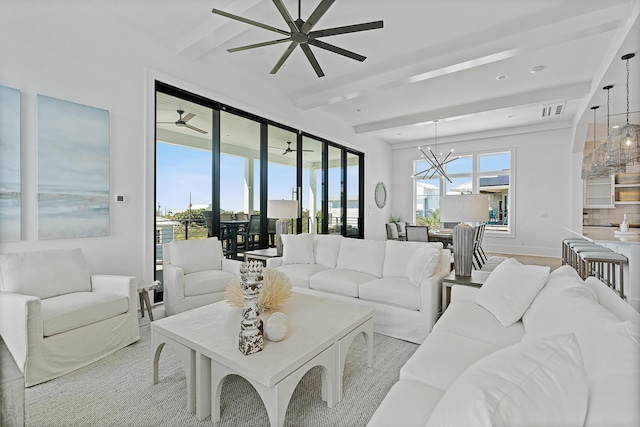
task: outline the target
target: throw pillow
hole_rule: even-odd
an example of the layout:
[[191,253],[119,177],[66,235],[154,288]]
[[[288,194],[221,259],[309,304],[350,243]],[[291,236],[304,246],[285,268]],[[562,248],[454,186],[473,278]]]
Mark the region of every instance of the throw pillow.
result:
[[171,263],[182,268],[186,274],[207,270],[221,270],[222,266],[222,256],[218,239],[215,237],[199,240],[188,240],[180,241],[174,240],[170,243],[170,255]]
[[551,425],[556,426],[583,425],[586,416],[588,400],[588,385],[579,345],[573,334],[565,334],[534,341],[522,343],[507,347],[481,359],[464,371],[444,395],[430,416],[427,427],[460,426],[468,425],[481,426],[534,426]]
[[437,268],[440,260],[441,249],[428,244],[425,244],[412,254],[407,265],[407,276],[414,285],[419,286],[422,280],[433,275]]
[[506,327],[520,320],[540,290],[544,287],[550,272],[550,267],[520,264],[517,260],[511,258],[499,264],[489,276],[479,291],[476,299],[476,303],[491,312],[502,325]]
[[283,250],[283,259],[282,264],[311,264],[315,263],[313,234],[300,234],[296,235],[290,234],[282,234]]

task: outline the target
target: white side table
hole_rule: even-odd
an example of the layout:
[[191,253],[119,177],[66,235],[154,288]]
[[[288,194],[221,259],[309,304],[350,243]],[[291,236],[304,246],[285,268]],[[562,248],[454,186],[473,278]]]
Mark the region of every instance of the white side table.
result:
[[159,281],[147,282],[143,280],[137,280],[137,291],[139,295],[140,309],[141,313],[141,317],[145,317],[144,311],[146,306],[150,321],[154,321],[151,306],[149,296],[149,291],[153,290],[158,289],[160,283]]

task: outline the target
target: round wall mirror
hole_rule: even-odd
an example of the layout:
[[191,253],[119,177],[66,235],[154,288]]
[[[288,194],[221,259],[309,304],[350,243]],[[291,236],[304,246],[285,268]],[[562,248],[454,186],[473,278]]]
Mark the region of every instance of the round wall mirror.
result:
[[375,188],[375,202],[378,208],[382,208],[386,205],[387,197],[387,190],[385,184],[382,182],[378,182]]

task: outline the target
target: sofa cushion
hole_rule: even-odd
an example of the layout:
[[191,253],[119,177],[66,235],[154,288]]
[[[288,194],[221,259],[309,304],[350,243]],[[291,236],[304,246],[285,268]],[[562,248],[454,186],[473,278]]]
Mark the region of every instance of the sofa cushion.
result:
[[423,280],[433,275],[439,264],[442,249],[427,244],[418,249],[410,258],[407,264],[407,276],[412,283],[419,287]]
[[15,253],[0,254],[0,268],[2,291],[34,296],[44,299],[75,292],[91,292],[90,276],[85,258],[81,249],[62,249]]
[[43,324],[43,332],[45,337],[54,335],[101,321],[127,312],[129,308],[129,301],[127,297],[121,294],[102,292],[76,292],[49,298],[42,299],[41,305]]
[[[507,327],[502,326],[492,314],[472,301],[466,300],[457,300],[448,306],[446,310],[434,326],[433,331],[446,332],[502,347],[506,347],[517,343],[521,341],[525,333],[525,329],[522,322],[517,322]],[[454,288],[463,290],[474,289],[465,286],[458,286]]]
[[317,234],[315,236],[314,244],[315,262],[326,266],[330,268],[334,268],[336,267],[339,250],[343,239],[344,239],[341,235]]
[[590,288],[594,293],[599,304],[615,315],[617,317],[623,320],[631,320],[635,325],[640,325],[640,313],[624,300],[620,298],[619,294],[611,288],[595,277],[591,276],[584,281],[584,284]]
[[584,292],[589,293],[594,301],[597,300],[596,296],[583,286],[583,281],[573,268],[569,266],[562,266],[551,273],[545,285],[535,298],[523,316],[522,320],[526,330],[530,324],[544,310],[548,304],[557,298],[558,292],[568,289],[582,286]]
[[477,295],[476,302],[491,312],[500,322],[504,326],[508,326],[521,319],[523,315],[546,282],[550,271],[549,267],[533,265],[523,265],[511,258],[498,265],[486,280]]
[[429,416],[437,404],[444,394],[443,391],[423,383],[406,380],[402,380],[393,385],[367,425],[367,427],[388,427],[392,426],[411,427],[424,427],[428,420]]
[[175,265],[183,269],[185,274],[208,270],[222,270],[222,255],[220,251],[220,245],[216,236],[211,238],[196,240],[174,240],[169,243],[171,264]]
[[400,370],[400,379],[406,379],[426,383],[438,389],[445,391],[451,386],[466,369],[480,359],[502,348],[502,347],[453,333],[434,330]]
[[282,264],[311,264],[315,263],[314,250],[314,234],[285,234],[281,235],[283,246],[283,257]]
[[384,264],[385,252],[385,241],[381,240],[368,240],[345,238],[341,244],[336,267],[342,269],[364,273],[378,277],[382,277],[382,269]]
[[556,336],[514,345],[485,357],[466,370],[444,395],[432,413],[427,426],[461,426],[465,425],[500,426],[536,426],[551,425],[558,426],[583,425],[588,405],[588,389],[578,342],[573,334]]
[[188,274],[184,276],[184,296],[191,296],[207,294],[215,292],[224,292],[230,281],[236,277],[231,273],[220,270],[208,270],[206,271],[199,271],[194,273]]
[[286,265],[282,265],[276,268],[279,271],[285,274],[289,279],[293,287],[309,289],[309,281],[310,277],[322,271],[330,269],[326,266],[321,264],[290,264]]
[[545,308],[533,319],[529,320],[523,342],[557,334],[574,333],[582,350],[585,369],[588,376],[600,369],[599,365],[606,362],[597,357],[602,343],[606,342],[611,330],[620,320],[594,300],[591,292],[585,285],[566,289],[556,293],[554,298],[546,303]]
[[591,373],[591,378],[589,382],[589,393],[590,399],[585,426],[640,426],[640,388],[637,383],[640,376],[640,333],[638,324],[628,321],[615,324],[608,332],[599,349],[598,358],[602,359],[599,369]]
[[336,268],[337,269],[330,269],[317,273],[310,278],[310,288],[316,290],[334,293],[351,297],[359,297],[358,289],[360,285],[375,279],[372,275],[355,271]]
[[421,248],[427,246],[442,249],[442,244],[438,242],[427,243],[423,242],[388,240],[385,243],[385,253],[382,277],[408,277],[407,272],[407,266],[412,256]]
[[359,298],[365,300],[399,307],[412,310],[419,310],[421,298],[420,289],[415,286],[406,278],[401,278],[395,277],[393,278],[385,278],[373,280],[360,285],[359,290]]

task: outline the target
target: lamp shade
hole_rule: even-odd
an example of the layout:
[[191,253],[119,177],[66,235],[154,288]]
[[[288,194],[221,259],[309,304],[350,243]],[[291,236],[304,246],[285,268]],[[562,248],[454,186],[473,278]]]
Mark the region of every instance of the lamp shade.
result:
[[269,217],[282,219],[283,218],[298,218],[298,200],[267,200],[267,212]]
[[460,195],[442,196],[439,203],[440,209],[440,217],[442,222],[480,222],[489,220],[489,197],[485,194],[470,194],[468,195]]

